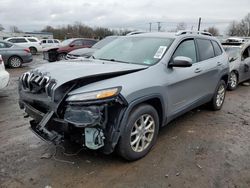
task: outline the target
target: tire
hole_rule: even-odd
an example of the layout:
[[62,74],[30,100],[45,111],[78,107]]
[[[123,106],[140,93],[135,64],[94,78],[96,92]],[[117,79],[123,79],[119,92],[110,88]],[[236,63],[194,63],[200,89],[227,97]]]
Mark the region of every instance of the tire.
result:
[[230,74],[228,86],[227,90],[228,89],[230,91],[232,91],[236,89],[238,85],[238,77],[236,73],[237,72],[232,71]]
[[37,49],[34,47],[29,47],[30,51],[32,55],[36,55],[37,53]]
[[[142,104],[134,109],[130,114],[128,118],[127,125],[125,129],[122,134],[118,144],[117,150],[120,156],[129,161],[132,161],[137,160],[143,157],[148,153],[155,143],[156,142],[159,130],[159,117],[157,111],[151,106],[146,104]],[[142,123],[142,119],[144,119],[144,123]],[[146,119],[147,121],[145,125],[145,123]]]
[[22,59],[20,57],[16,56],[13,56],[9,58],[8,61],[8,66],[12,68],[18,68],[22,66]]
[[65,60],[66,56],[66,54],[64,53],[59,53],[57,57],[57,61]]
[[216,90],[212,99],[209,104],[211,109],[215,111],[220,110],[222,107],[225,99],[226,89],[227,88],[226,84],[224,80],[221,80],[217,86]]

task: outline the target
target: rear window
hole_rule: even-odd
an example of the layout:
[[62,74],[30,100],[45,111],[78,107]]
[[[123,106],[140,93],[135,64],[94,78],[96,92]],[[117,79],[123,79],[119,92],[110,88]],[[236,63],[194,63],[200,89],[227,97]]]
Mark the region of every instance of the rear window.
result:
[[214,57],[214,51],[211,41],[206,39],[197,39],[197,43],[199,52],[200,61],[203,61]]
[[222,54],[222,50],[218,43],[216,41],[212,41],[212,46],[213,44],[215,56],[218,56]]

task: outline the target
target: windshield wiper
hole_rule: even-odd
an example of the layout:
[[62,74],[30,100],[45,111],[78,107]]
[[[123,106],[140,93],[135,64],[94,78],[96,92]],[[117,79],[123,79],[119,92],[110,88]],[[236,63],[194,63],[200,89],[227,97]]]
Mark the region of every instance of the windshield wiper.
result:
[[108,59],[102,58],[98,58],[99,60],[110,61],[115,62],[126,63],[131,64],[131,62],[128,62],[114,59]]

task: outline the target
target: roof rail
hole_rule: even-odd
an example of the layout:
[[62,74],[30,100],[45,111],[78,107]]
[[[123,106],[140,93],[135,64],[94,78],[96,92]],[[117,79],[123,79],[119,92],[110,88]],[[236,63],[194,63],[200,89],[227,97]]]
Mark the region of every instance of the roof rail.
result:
[[202,31],[187,30],[181,30],[176,33],[177,36],[185,34],[198,34],[203,35],[212,36],[212,34],[208,32]]

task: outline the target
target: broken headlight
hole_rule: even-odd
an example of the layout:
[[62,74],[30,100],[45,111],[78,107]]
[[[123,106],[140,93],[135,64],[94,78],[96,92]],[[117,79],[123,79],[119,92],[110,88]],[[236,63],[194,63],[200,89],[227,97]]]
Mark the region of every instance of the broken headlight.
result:
[[121,87],[114,87],[116,88],[111,88],[97,91],[82,93],[71,95],[65,100],[69,102],[82,101],[87,101],[92,100],[105,99],[117,96],[120,92],[121,91]]
[[102,121],[102,113],[104,109],[104,106],[86,106],[88,107],[80,106],[68,106],[66,109],[64,116],[65,121],[66,121],[80,127],[83,127],[91,125],[91,126],[100,125]]

